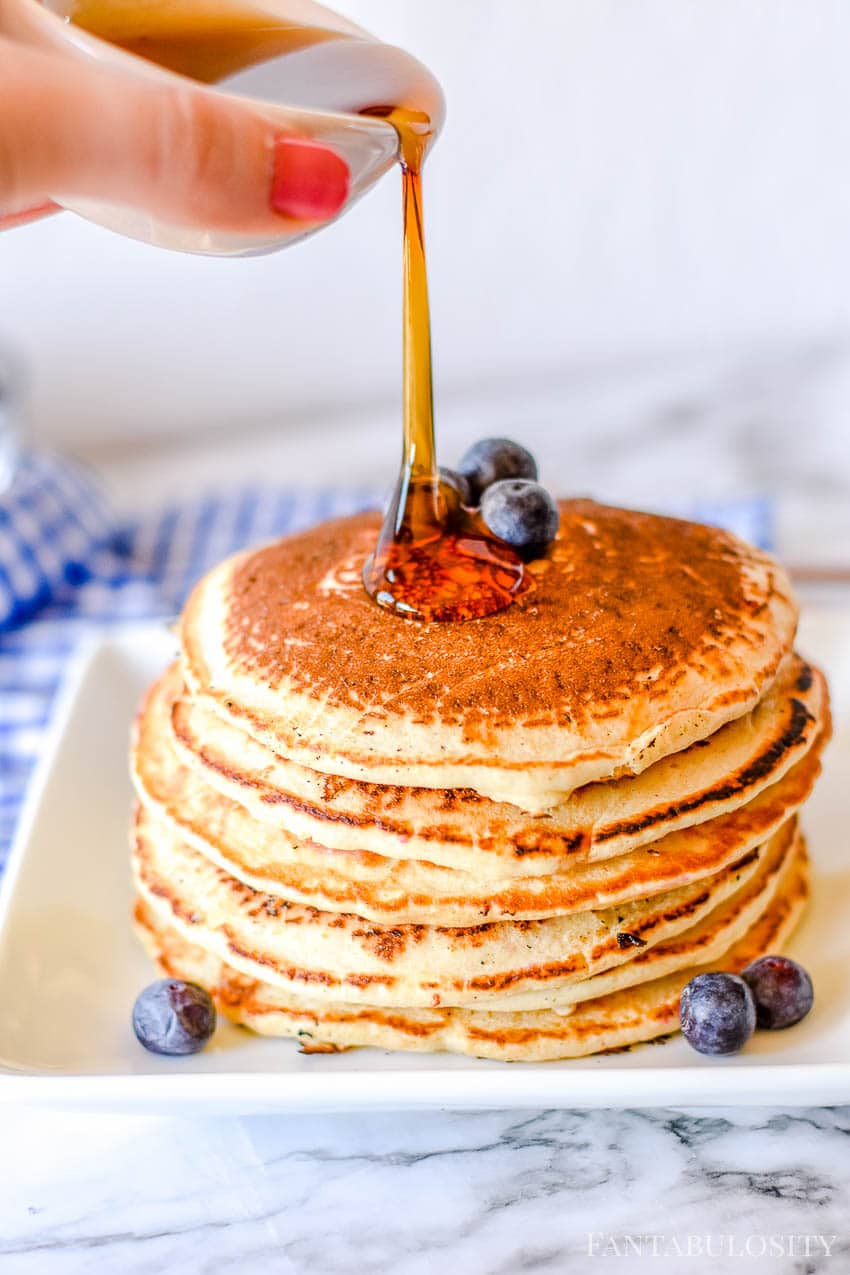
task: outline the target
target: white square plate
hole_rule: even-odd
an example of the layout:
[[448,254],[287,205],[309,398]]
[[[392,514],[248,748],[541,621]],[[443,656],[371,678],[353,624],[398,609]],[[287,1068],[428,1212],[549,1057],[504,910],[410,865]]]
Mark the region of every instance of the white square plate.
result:
[[850,609],[810,609],[802,626],[800,648],[827,668],[833,690],[836,730],[820,785],[805,818],[814,864],[814,901],[791,949],[815,979],[816,1005],[807,1020],[787,1033],[758,1033],[744,1053],[731,1059],[705,1059],[679,1039],[585,1060],[543,1064],[503,1064],[449,1056],[358,1050],[336,1055],[301,1056],[294,1041],[263,1039],[223,1023],[203,1054],[181,1059],[162,1058],[145,1052],[134,1039],[129,1018],[135,995],[154,975],[130,931],[127,826],[131,797],[126,761],[129,724],[142,690],[173,654],[173,639],[153,627],[109,637],[86,654],[70,681],[25,812],[0,899],[0,1100],[98,1108],[248,1111],[423,1107],[507,1107],[731,1104],[831,1104],[850,1100],[850,871],[845,858],[850,747]]

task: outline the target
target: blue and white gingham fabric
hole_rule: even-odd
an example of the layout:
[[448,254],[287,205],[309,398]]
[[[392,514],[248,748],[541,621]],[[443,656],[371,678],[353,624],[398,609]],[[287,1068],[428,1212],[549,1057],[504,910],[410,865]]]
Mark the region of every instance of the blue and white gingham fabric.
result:
[[[0,633],[0,871],[4,865],[29,778],[41,752],[53,704],[68,661],[83,638],[109,626],[175,616],[194,582],[222,557],[244,546],[375,505],[379,498],[373,488],[310,491],[259,487],[210,494],[122,524],[110,523],[86,476],[72,466],[60,477],[54,464],[48,482],[48,492],[79,493],[87,505],[74,517],[59,515],[52,495],[37,490],[37,465],[27,470],[23,519],[15,522],[13,534],[32,570],[19,576],[25,585],[19,601],[13,600],[9,609],[19,620],[17,628]],[[770,547],[769,504],[758,500],[723,504],[683,506],[670,510],[730,528],[750,541]],[[12,523],[15,500],[0,498],[0,518],[4,512],[6,530]],[[40,571],[51,584],[32,590]],[[50,598],[34,616],[38,598]],[[65,567],[56,571],[70,547]]]
[[96,484],[82,467],[49,453],[25,452],[16,461],[13,484],[0,500],[0,631],[15,626],[40,610],[65,583],[78,583],[84,579],[95,548],[106,541],[112,529],[106,505]]

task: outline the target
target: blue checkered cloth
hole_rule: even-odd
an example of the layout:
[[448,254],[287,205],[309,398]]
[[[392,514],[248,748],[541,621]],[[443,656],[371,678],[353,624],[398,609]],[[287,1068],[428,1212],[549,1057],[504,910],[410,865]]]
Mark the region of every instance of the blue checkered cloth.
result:
[[107,541],[113,528],[103,495],[83,467],[49,453],[25,452],[17,457],[12,486],[0,499],[0,631],[19,625],[46,605],[63,585],[82,582],[95,549]]
[[[0,544],[4,586],[20,584],[21,594],[3,593],[5,613],[18,626],[0,633],[0,871],[5,862],[28,781],[42,750],[56,694],[68,664],[80,642],[106,627],[175,616],[195,581],[221,558],[242,547],[334,517],[376,506],[380,497],[373,488],[310,491],[256,486],[209,494],[118,524],[109,518],[89,476],[74,466],[44,456],[27,464],[24,482],[0,499]],[[727,527],[751,541],[770,547],[770,505],[762,499],[724,504],[692,504],[668,510]]]

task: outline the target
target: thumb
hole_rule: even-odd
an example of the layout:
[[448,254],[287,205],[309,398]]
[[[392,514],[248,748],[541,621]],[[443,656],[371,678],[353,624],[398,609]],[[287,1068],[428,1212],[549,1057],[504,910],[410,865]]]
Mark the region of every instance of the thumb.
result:
[[103,65],[36,49],[0,37],[0,215],[16,214],[50,199],[97,199],[142,210],[163,221],[213,230],[278,235],[288,221],[294,230],[333,217],[344,204],[349,188],[349,170],[342,157],[317,141],[284,132],[259,112],[181,79],[121,73]]

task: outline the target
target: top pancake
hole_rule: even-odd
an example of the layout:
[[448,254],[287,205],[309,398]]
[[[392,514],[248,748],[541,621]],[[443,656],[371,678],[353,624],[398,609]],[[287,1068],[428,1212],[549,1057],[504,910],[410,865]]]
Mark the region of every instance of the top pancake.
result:
[[773,559],[725,532],[682,521],[601,506],[589,501],[562,502],[560,534],[545,558],[529,567],[535,584],[522,600],[497,615],[462,624],[405,622],[372,604],[359,581],[362,564],[374,546],[380,519],[371,513],[342,519],[225,561],[199,584],[186,607],[181,628],[185,676],[191,693],[284,757],[327,774],[378,783],[431,788],[465,787],[534,812],[547,809],[584,783],[638,772],[749,711],[761,698],[793,640],[797,614],[787,577]]

